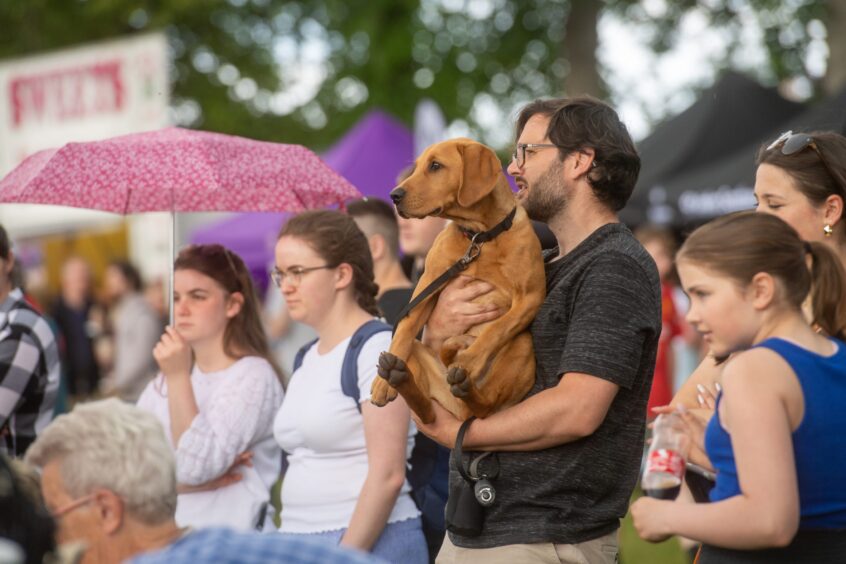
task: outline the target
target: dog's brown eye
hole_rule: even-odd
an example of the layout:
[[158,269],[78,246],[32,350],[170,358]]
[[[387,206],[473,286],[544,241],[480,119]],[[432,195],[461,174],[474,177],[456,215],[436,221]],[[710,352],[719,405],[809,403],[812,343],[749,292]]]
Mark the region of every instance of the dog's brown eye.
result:
[[430,171],[435,171],[441,168],[442,168],[442,166],[439,162],[435,161],[434,161],[430,163],[429,168]]

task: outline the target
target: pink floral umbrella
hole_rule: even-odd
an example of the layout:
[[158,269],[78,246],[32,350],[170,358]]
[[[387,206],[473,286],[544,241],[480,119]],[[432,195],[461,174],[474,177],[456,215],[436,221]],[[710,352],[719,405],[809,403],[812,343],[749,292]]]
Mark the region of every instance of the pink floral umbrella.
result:
[[199,211],[286,211],[295,212],[342,203],[346,200],[361,197],[356,188],[326,165],[312,152],[303,146],[263,142],[227,135],[176,128],[160,130],[117,137],[100,141],[68,144],[60,148],[41,151],[29,157],[0,181],[0,202],[61,205],[126,214],[154,211],[188,212]]
[[173,253],[175,212],[216,211],[281,211],[296,212],[338,204],[362,196],[356,188],[325,164],[312,152],[303,146],[263,142],[222,134],[175,128],[127,135],[94,142],[69,143],[61,148],[44,150],[30,156],[0,181],[0,203],[19,203],[60,205],[125,214],[167,210],[172,213],[171,257]]

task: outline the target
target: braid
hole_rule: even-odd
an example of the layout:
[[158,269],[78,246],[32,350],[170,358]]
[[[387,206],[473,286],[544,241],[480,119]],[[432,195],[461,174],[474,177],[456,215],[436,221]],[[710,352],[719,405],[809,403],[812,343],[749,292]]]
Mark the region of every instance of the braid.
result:
[[378,292],[378,286],[373,279],[366,276],[359,265],[353,266],[354,274],[354,291],[357,303],[364,310],[370,314],[378,317],[382,315],[378,307],[376,299]]

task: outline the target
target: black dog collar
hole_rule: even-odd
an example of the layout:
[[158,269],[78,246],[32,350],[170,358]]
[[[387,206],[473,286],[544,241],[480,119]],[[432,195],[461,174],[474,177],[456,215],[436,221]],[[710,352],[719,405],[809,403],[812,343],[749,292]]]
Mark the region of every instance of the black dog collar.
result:
[[490,230],[482,232],[475,232],[459,226],[459,230],[469,239],[477,243],[482,243],[492,240],[502,233],[510,228],[516,215],[516,205],[507,216],[499,223]]
[[[481,251],[481,244],[493,239],[511,227],[517,210],[516,205],[504,219],[490,230],[483,232],[475,232],[459,227],[460,231],[470,238],[470,244],[465,254],[454,264],[413,298],[400,312],[397,319],[401,320],[415,307],[468,267],[470,263],[477,259]],[[395,325],[394,334],[396,329]]]

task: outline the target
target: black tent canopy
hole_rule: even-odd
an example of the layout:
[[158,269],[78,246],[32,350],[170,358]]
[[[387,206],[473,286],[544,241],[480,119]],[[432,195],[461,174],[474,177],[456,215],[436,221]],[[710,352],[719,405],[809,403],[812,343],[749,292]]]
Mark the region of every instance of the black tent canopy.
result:
[[781,133],[788,130],[798,131],[833,130],[846,135],[846,88],[837,95],[809,107],[801,113],[770,127],[768,131],[758,136],[744,146],[721,159],[692,169],[649,187],[647,194],[649,205],[645,211],[645,219],[653,222],[677,225],[700,223],[720,215],[754,207],[753,187],[755,176],[755,157],[761,146],[772,141]]
[[[628,205],[621,214],[624,221],[637,224],[649,220],[661,223],[672,223],[676,218],[667,216],[665,207],[668,201],[675,201],[674,194],[667,194],[667,186],[676,178],[731,156],[750,144],[757,143],[781,123],[801,112],[805,106],[782,98],[775,89],[763,87],[755,81],[741,74],[728,71],[686,110],[658,126],[652,134],[641,142],[638,147],[642,162],[642,169],[636,189]],[[659,216],[649,218],[649,209]]]

